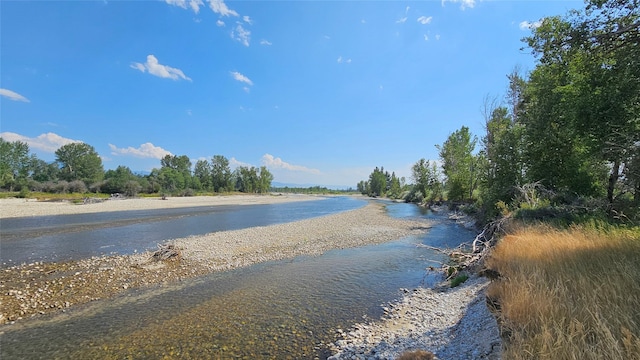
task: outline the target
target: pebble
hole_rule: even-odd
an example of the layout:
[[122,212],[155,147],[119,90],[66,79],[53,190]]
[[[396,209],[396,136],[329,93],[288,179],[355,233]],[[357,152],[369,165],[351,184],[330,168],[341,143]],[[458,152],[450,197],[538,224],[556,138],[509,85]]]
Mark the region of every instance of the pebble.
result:
[[404,352],[420,349],[430,351],[436,355],[438,359],[456,360],[469,359],[500,359],[501,342],[497,323],[493,315],[486,306],[484,291],[489,282],[484,278],[472,276],[468,281],[456,288],[440,291],[428,288],[418,288],[411,292],[402,290],[403,298],[383,308],[389,309],[380,320],[366,324],[356,324],[353,328],[361,331],[339,332],[343,338],[331,345],[332,354],[329,360],[340,360],[351,359],[355,356],[373,360],[394,359]]

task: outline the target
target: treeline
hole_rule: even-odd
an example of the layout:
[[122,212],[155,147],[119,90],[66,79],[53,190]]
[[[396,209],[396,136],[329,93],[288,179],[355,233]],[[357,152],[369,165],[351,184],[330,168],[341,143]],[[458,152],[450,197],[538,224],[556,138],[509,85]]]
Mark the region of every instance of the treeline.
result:
[[324,195],[328,194],[339,195],[343,195],[353,193],[356,191],[351,188],[345,189],[346,190],[336,189],[329,189],[326,187],[317,186],[303,187],[299,187],[279,186],[281,187],[272,186],[271,189],[272,192],[281,193],[309,194],[317,194]]
[[108,194],[119,193],[129,196],[135,196],[141,193],[155,193],[188,196],[193,195],[197,192],[214,192],[218,193],[236,191],[248,193],[265,193],[269,191],[273,177],[266,167],[249,167],[241,166],[231,171],[228,158],[217,154],[210,160],[198,160],[193,168],[190,159],[186,156],[166,155],[160,162],[160,168],[154,168],[149,175],[134,174],[127,166],[119,166],[114,170],[104,171],[102,160],[92,146],[84,143],[73,143],[65,145],[55,151],[56,161],[48,163],[31,153],[28,144],[19,141],[9,142],[0,137],[0,189],[7,191],[18,191],[21,196],[27,196],[30,191],[56,193],[104,193]]
[[[465,126],[453,133],[438,148],[441,167],[421,159],[412,169],[413,185],[411,193],[417,196],[408,200],[434,201],[440,199],[471,203],[486,219],[517,208],[537,208],[547,206],[568,206],[586,211],[597,209],[619,219],[638,218],[640,203],[640,60],[640,19],[638,7],[628,0],[591,0],[584,10],[572,11],[568,15],[545,18],[532,34],[523,40],[538,61],[534,70],[525,75],[516,70],[509,74],[505,99],[501,101],[484,100],[485,133],[478,139]],[[381,195],[373,189],[375,178],[381,178],[375,169],[369,179],[358,188],[369,194]]]

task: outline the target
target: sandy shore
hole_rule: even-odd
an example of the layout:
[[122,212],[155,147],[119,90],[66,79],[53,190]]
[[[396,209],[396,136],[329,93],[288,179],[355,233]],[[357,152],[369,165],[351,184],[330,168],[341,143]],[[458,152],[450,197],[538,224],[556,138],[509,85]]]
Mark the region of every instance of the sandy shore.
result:
[[170,197],[165,200],[158,198],[145,198],[123,199],[114,200],[110,199],[100,202],[81,204],[76,204],[66,201],[38,201],[34,199],[0,199],[0,218],[8,218],[32,216],[39,216],[107,212],[133,210],[141,210],[171,208],[204,206],[225,205],[242,205],[271,204],[287,202],[316,200],[323,199],[319,196],[291,194],[285,195],[234,195],[182,197]]

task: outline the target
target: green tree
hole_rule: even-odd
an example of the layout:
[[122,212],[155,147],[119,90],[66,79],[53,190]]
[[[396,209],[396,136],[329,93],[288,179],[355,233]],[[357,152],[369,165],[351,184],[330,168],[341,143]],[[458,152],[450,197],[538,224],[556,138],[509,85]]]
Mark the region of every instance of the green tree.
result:
[[197,179],[202,188],[206,190],[213,190],[213,183],[211,170],[211,166],[207,160],[198,160],[195,165],[194,170],[194,179]]
[[260,169],[258,179],[258,183],[257,192],[260,193],[268,193],[271,187],[271,184],[274,178],[274,177],[268,170],[265,166],[261,166]]
[[102,192],[109,193],[122,193],[128,196],[135,196],[140,191],[131,182],[138,183],[137,178],[129,168],[125,166],[119,166],[114,170],[107,170],[104,177],[105,183],[101,187]]
[[233,188],[232,177],[232,173],[229,164],[229,160],[225,157],[221,155],[214,155],[211,161],[211,171],[213,190],[217,192],[231,191]]
[[0,187],[6,188],[11,192],[15,186],[25,182],[29,172],[31,160],[29,156],[29,148],[28,144],[20,141],[10,142],[6,141],[2,138],[0,138]]
[[87,184],[92,184],[103,179],[104,175],[104,171],[102,161],[100,157],[93,147],[84,143],[71,143],[61,147],[55,151],[56,161],[60,164],[61,170],[61,177],[68,181],[80,180]]
[[439,179],[439,174],[435,161],[432,163],[422,158],[412,166],[412,176],[414,183],[415,190],[419,192],[424,200],[432,202],[443,197],[442,183]]
[[[640,136],[640,65],[637,59],[640,58],[640,8],[637,0],[590,0],[584,11],[574,11],[563,17],[552,17],[544,19],[541,26],[529,37],[525,39],[532,51],[540,60],[532,75],[527,110],[528,116],[526,129],[530,144],[538,144],[538,151],[543,151],[544,145],[557,145],[562,159],[564,169],[572,169],[567,173],[554,164],[549,178],[544,178],[540,164],[533,161],[532,175],[545,180],[548,186],[586,195],[596,195],[605,191],[610,204],[615,200],[618,181],[624,176],[626,166],[634,163]],[[544,127],[552,141],[546,144],[536,142],[545,139],[542,135]]]
[[31,170],[31,177],[34,181],[41,182],[53,181],[57,180],[59,176],[60,170],[57,163],[55,162],[48,163],[45,161],[36,157],[32,157],[30,166]]
[[369,191],[370,189],[369,196],[384,196],[387,188],[387,178],[384,173],[384,169],[379,169],[377,166],[370,175],[368,183],[369,183]]
[[438,148],[444,174],[447,180],[446,183],[447,195],[449,200],[457,201],[467,199],[471,200],[478,181],[476,159],[473,154],[477,140],[475,136],[471,136],[468,127],[464,126],[450,135],[443,145],[435,145]]

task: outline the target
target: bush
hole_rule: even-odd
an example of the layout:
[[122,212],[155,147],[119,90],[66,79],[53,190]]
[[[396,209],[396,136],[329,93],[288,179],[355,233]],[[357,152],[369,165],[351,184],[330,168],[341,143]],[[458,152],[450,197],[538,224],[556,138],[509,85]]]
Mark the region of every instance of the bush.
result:
[[83,181],[79,180],[74,180],[68,184],[68,191],[72,193],[86,193],[87,189],[86,185]]
[[456,287],[460,285],[466,281],[470,277],[466,274],[461,274],[450,280],[451,286],[452,288]]

